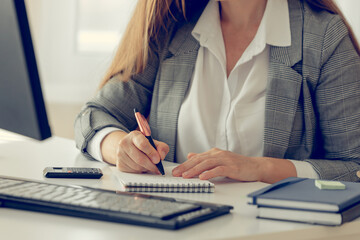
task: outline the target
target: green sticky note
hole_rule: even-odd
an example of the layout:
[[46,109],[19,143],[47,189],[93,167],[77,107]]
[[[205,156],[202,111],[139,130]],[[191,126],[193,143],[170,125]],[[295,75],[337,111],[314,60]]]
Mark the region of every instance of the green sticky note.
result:
[[341,190],[346,189],[346,187],[343,183],[336,181],[329,181],[319,180],[315,180],[315,186],[319,188],[320,189],[337,190]]

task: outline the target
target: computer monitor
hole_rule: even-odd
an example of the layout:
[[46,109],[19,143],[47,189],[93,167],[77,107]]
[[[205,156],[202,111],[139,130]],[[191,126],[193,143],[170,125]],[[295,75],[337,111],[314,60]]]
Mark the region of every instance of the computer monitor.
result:
[[0,128],[34,138],[40,140],[46,139],[51,136],[51,132],[46,113],[34,51],[27,16],[24,0],[0,0]]

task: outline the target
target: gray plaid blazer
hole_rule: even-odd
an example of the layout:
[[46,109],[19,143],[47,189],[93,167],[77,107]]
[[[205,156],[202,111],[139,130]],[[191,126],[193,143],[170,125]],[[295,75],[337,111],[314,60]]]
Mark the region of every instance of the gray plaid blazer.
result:
[[[350,181],[360,181],[355,172],[360,170],[360,60],[349,37],[347,29],[339,16],[323,11],[315,11],[301,0],[289,0],[292,45],[288,47],[270,47],[270,58],[265,113],[264,149],[263,156],[279,158],[302,160],[310,163],[322,179],[330,179]],[[192,77],[199,47],[199,43],[192,37],[191,32],[202,10],[189,19],[173,23],[169,29],[170,34],[153,52],[144,72],[133,76],[129,82],[121,82],[117,76],[113,77],[82,110],[75,121],[75,135],[77,147],[90,158],[86,151],[87,144],[96,132],[106,127],[118,127],[128,132],[137,128],[133,112],[134,107],[148,117],[154,139],[166,142],[171,148],[165,160],[176,161],[175,153],[178,113]]]

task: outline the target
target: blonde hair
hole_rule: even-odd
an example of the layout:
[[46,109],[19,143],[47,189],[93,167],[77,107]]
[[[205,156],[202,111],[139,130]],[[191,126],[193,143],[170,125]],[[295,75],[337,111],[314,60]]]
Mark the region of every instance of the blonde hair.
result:
[[142,72],[147,64],[150,48],[150,41],[159,42],[158,36],[161,31],[165,31],[170,20],[177,20],[175,16],[181,14],[185,17],[185,0],[138,0],[134,13],[129,23],[111,64],[100,85],[100,87],[104,86],[109,79],[118,74],[121,74],[121,79],[127,81],[134,74]]
[[[188,5],[192,4],[191,1],[205,1],[203,0],[138,0],[134,13],[130,21],[110,66],[108,70],[100,84],[101,89],[109,79],[118,74],[121,76],[121,80],[125,81],[129,80],[132,75],[140,73],[144,70],[148,60],[150,52],[150,42],[159,42],[159,36],[162,31],[166,33],[166,28],[170,21],[176,21],[177,16],[183,16],[186,20],[186,13],[185,8],[190,9]],[[339,14],[342,18],[349,30],[350,37],[359,55],[360,55],[360,49],[352,30],[338,7],[333,0],[299,0],[302,1],[306,1],[314,10],[326,10],[332,13]],[[195,7],[197,3],[193,3]]]

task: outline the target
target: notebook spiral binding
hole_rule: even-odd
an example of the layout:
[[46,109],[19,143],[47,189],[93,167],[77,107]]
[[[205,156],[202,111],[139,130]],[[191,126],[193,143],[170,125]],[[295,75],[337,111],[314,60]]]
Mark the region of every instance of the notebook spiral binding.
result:
[[126,190],[129,192],[158,192],[179,193],[213,193],[214,191],[214,187],[213,185],[208,183],[202,184],[149,184],[145,183],[141,184],[135,182],[131,182],[126,186]]

